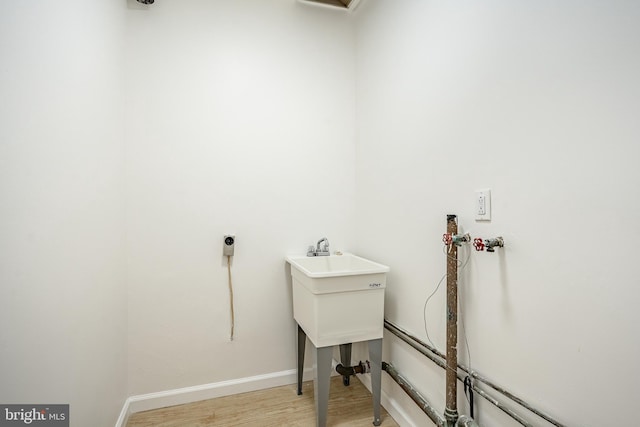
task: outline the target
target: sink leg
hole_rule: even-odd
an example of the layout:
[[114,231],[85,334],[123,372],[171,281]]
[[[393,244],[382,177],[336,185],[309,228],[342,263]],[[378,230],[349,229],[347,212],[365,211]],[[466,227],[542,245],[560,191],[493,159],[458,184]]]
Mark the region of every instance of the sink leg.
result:
[[298,324],[297,343],[297,394],[300,395],[302,394],[302,387],[304,367],[305,346],[306,342],[306,334],[302,328]]
[[[344,366],[351,366],[351,360],[352,342],[347,344],[340,344],[340,354],[341,364]],[[343,376],[343,386],[350,386],[350,376],[346,375],[347,376]]]
[[374,416],[373,426],[379,426],[381,423],[381,384],[382,352],[382,339],[377,339],[368,341],[370,362],[371,362],[371,381]]
[[329,395],[332,355],[333,356],[332,346],[328,346],[315,349],[316,359],[316,364],[314,384],[316,415],[316,427],[326,427]]

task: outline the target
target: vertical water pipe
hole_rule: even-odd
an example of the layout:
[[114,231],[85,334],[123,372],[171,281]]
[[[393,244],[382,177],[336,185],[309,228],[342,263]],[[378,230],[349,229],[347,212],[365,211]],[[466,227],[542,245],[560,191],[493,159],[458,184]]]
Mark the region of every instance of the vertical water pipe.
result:
[[[459,415],[457,409],[457,342],[458,340],[457,331],[457,244],[450,244],[447,250],[447,324],[446,333],[447,337],[446,344],[446,396],[445,419],[447,427],[454,427]],[[447,215],[447,232],[450,236],[454,236],[458,234],[457,215]]]

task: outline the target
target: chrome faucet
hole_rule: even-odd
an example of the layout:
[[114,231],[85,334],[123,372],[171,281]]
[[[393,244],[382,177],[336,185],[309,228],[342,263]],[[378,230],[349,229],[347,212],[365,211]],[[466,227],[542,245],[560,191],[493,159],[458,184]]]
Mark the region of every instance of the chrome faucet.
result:
[[315,256],[330,256],[329,243],[328,238],[324,237],[318,241],[316,247],[309,246],[307,254],[308,257]]

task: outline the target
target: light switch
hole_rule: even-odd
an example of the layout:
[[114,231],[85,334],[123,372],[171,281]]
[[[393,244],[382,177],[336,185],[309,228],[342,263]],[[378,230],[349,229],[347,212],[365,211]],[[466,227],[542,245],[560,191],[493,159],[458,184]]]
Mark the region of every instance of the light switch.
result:
[[478,221],[487,221],[491,220],[491,189],[485,189],[476,191],[475,206],[475,219]]

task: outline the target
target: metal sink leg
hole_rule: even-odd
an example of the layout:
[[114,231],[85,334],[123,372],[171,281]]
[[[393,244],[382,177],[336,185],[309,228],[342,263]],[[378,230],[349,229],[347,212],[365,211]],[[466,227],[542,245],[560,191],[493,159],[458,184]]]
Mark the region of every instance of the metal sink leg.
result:
[[370,362],[371,366],[371,383],[374,417],[373,426],[381,426],[381,384],[382,352],[382,339],[377,339],[368,341]]
[[298,325],[297,344],[297,394],[300,395],[302,394],[302,387],[304,367],[305,345],[307,336],[303,329]]
[[315,370],[314,387],[316,411],[316,427],[326,427],[330,385],[330,381],[332,366],[333,346],[315,348],[316,369]]

